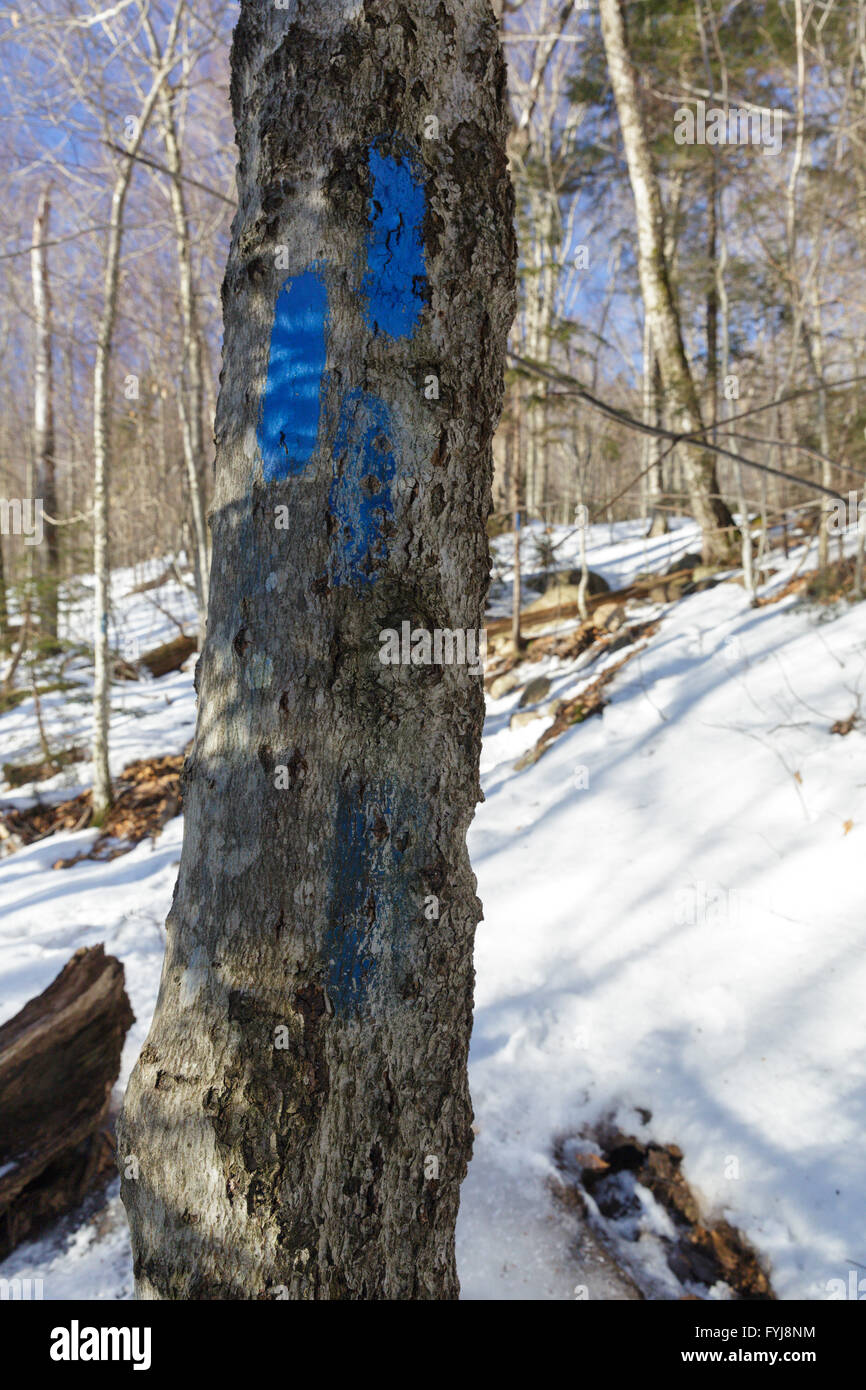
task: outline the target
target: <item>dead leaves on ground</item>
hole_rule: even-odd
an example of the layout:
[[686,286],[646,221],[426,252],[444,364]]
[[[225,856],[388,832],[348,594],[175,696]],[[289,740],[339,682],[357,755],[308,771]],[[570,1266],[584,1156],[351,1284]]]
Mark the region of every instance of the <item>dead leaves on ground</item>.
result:
[[[70,858],[58,860],[52,867],[67,868],[86,859],[109,860],[127,852],[143,839],[157,836],[168,821],[178,815],[182,806],[181,777],[184,761],[184,754],[134,761],[125,768],[115,784],[115,799],[95,841],[88,850]],[[89,790],[76,797],[53,806],[42,804],[22,810],[12,809],[0,813],[0,842],[13,840],[12,849],[36,842],[58,832],[84,829],[90,824],[92,796]]]
[[656,620],[627,627],[606,643],[599,655],[627,645],[633,647],[621,659],[605,669],[576,696],[562,704],[552,723],[540,736],[535,745],[520,757],[515,764],[515,770],[523,770],[537,762],[551,744],[570,728],[601,712],[606,704],[603,693],[606,687],[623,667],[645,648],[646,640],[658,631],[660,625]]

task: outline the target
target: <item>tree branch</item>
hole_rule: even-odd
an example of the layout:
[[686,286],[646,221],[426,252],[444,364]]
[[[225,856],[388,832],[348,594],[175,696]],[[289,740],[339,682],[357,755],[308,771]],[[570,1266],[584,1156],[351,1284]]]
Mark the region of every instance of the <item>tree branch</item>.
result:
[[647,423],[595,397],[576,379],[565,373],[550,371],[510,351],[508,359],[524,370],[540,378],[568,388],[558,392],[553,396],[572,396],[582,400],[612,420],[641,433],[668,440],[672,445],[699,442],[702,447],[719,456],[733,460],[745,466],[811,489],[840,501],[846,500],[840,493],[814,481],[765,464],[759,463],[706,438],[708,430],[680,433]]

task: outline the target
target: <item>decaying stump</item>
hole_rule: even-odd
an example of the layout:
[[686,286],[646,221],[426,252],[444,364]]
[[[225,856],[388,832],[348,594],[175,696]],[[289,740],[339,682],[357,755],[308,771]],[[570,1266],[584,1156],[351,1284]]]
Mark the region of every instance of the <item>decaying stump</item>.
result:
[[79,1202],[89,1188],[115,1172],[112,1146],[105,1125],[112,1087],[117,1079],[124,1037],[134,1019],[124,987],[124,966],[99,945],[77,951],[51,985],[0,1028],[0,1260],[14,1247]]

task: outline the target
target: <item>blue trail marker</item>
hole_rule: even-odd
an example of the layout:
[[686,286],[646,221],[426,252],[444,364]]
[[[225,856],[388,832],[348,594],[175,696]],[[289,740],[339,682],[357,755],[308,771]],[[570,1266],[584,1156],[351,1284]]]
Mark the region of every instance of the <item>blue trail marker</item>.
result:
[[365,316],[372,333],[385,333],[393,338],[410,337],[415,333],[423,307],[423,290],[426,278],[423,232],[426,198],[423,182],[409,157],[395,158],[381,154],[374,144],[370,146],[368,157],[373,187],[370,208],[370,229],[367,240],[367,271],[361,283],[362,294],[366,296]]
[[370,905],[375,911],[375,889],[379,887],[375,862],[371,861],[364,807],[354,804],[354,799],[341,789],[336,819],[336,835],[329,924],[326,943],[329,958],[327,981],[328,993],[336,1012],[342,1015],[354,1012],[362,1004],[375,963],[365,942],[369,928],[368,896],[372,895]]
[[302,474],[309,462],[317,444],[321,404],[321,391],[326,361],[327,293],[322,279],[314,268],[296,277],[287,279],[277,297],[271,336],[267,379],[261,403],[257,437],[262,456],[264,481],[271,482]]
[[329,498],[329,508],[337,526],[332,547],[331,576],[333,583],[363,585],[375,581],[377,560],[383,557],[385,543],[381,533],[384,516],[394,513],[391,487],[396,471],[393,432],[389,411],[381,399],[370,393],[357,390],[348,393],[343,401],[334,447],[334,475]]
[[[409,826],[416,818],[411,797],[404,791],[396,795],[388,783],[375,788],[339,788],[335,819],[335,838],[324,948],[327,962],[326,983],[330,1001],[338,1018],[356,1016],[366,1008],[370,989],[378,977],[387,989],[394,989],[397,972],[405,966],[405,928],[417,917],[418,903],[412,888],[415,868],[395,842],[395,830]],[[388,825],[382,838],[382,820]]]
[[[271,332],[267,378],[261,401],[257,434],[266,484],[303,474],[318,444],[326,364],[329,311],[326,287],[318,265],[313,265],[297,276],[287,279],[277,295]],[[354,389],[342,400],[334,447],[334,475],[328,503],[335,525],[330,567],[332,584],[361,586],[373,582],[387,548],[382,526],[387,515],[393,513],[392,486],[397,467],[392,422],[388,404],[369,392]],[[373,143],[367,153],[372,184],[366,244],[366,269],[361,282],[362,311],[370,333],[405,339],[415,335],[424,305],[426,277],[423,231],[427,192],[412,155],[386,156]]]

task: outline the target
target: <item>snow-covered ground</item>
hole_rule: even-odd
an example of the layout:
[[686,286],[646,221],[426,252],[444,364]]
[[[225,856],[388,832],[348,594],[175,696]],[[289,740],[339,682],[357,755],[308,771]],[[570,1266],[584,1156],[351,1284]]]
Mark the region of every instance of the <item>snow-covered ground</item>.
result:
[[[535,765],[518,773],[515,763],[549,721],[508,729],[520,690],[489,704],[481,762],[485,796],[470,833],[470,849],[486,914],[477,937],[476,1015],[470,1066],[478,1134],[458,1225],[458,1261],[465,1298],[573,1298],[582,1285],[590,1298],[625,1297],[620,1281],[596,1249],[574,1250],[574,1225],[549,1197],[553,1141],[613,1114],[626,1131],[681,1146],[684,1173],[710,1216],[724,1215],[743,1230],[766,1261],[778,1297],[818,1299],[865,1260],[866,1054],[863,1044],[866,944],[862,886],[866,824],[864,730],[832,735],[831,724],[858,711],[866,685],[866,604],[819,610],[790,597],[754,610],[740,584],[727,582],[662,608],[643,605],[634,616],[660,616],[660,630],[611,682],[605,711],[557,739]],[[88,844],[94,832],[57,835],[0,861],[0,1022],[8,1018],[55,976],[75,948],[100,941],[123,961],[136,1020],[124,1048],[121,1087],[143,1042],[155,1000],[167,914],[180,851],[182,822],[174,820],[157,840],[109,862],[53,871],[51,864]],[[46,1297],[131,1297],[131,1270],[119,1200],[113,1191],[107,1207],[15,1252],[0,1272],[44,1277]],[[194,727],[192,671],[116,687],[113,700],[113,770],[136,757],[182,752]],[[615,587],[698,546],[695,529],[684,522],[667,538],[645,543],[638,522],[591,528],[589,563]],[[142,575],[115,576],[121,628],[141,649],[177,635],[168,612],[194,629],[189,596],[175,583],[131,599],[122,596]],[[89,676],[83,667],[67,673],[82,689],[43,698],[43,716],[52,741],[87,742]],[[31,701],[0,717],[0,761],[39,756]],[[549,675],[552,697],[576,694],[601,668],[550,659],[524,667],[525,676]],[[659,1214],[648,1207],[641,1241],[659,1298],[680,1293],[652,1245]],[[38,788],[55,796],[89,781],[87,763]],[[506,536],[495,545],[503,587],[493,597],[502,613],[512,544]],[[803,556],[779,564],[762,593],[778,592]],[[557,564],[577,562],[574,535],[557,551]],[[75,619],[86,632],[86,601]]]

